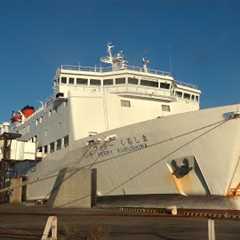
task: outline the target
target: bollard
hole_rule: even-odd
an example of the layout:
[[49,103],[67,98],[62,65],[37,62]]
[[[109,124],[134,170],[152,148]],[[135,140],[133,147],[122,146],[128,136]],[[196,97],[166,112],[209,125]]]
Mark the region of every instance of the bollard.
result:
[[215,240],[215,223],[213,219],[208,219],[208,240]]

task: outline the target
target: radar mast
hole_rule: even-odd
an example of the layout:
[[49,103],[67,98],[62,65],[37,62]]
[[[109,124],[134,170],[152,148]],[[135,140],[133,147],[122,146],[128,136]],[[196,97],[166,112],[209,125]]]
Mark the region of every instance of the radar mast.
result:
[[108,56],[100,58],[100,61],[106,64],[111,64],[112,66],[112,70],[119,70],[127,68],[127,66],[128,62],[124,59],[123,51],[118,52],[116,55],[113,55],[112,50],[112,48],[115,46],[110,43],[108,43],[107,46],[107,50]]

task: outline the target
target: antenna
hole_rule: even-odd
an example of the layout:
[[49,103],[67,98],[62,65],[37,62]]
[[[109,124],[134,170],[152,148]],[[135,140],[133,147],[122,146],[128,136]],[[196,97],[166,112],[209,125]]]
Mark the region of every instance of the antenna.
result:
[[114,46],[110,43],[108,43],[107,46],[107,50],[108,56],[100,58],[100,61],[107,64],[111,64],[113,70],[125,69],[127,66],[127,62],[124,58],[123,51],[118,52],[117,54],[113,55],[112,50],[112,49]]
[[144,72],[148,72],[148,66],[147,66],[150,62],[150,60],[146,59],[144,57],[142,58],[143,64],[143,68]]
[[115,45],[111,45],[113,44],[109,42],[107,45],[107,51],[110,59],[112,59],[113,55],[112,57],[112,49],[114,46]]
[[107,50],[108,56],[104,57],[101,57],[100,60],[101,62],[109,64],[113,64],[113,58],[112,49],[114,46],[110,43],[108,43],[107,46]]
[[172,53],[171,48],[171,47],[169,44],[168,48],[169,52],[169,71],[172,75],[173,73],[173,67],[172,62],[172,58],[171,51]]

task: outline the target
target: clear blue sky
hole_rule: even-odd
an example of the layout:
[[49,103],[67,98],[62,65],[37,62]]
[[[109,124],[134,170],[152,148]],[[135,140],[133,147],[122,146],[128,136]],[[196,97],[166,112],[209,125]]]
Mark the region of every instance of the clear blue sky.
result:
[[151,61],[150,67],[169,71],[169,58],[171,54],[173,73],[176,79],[198,85],[203,90],[201,107],[207,107],[240,102],[240,81],[239,76],[240,58],[240,1],[236,0],[140,0],[110,0],[90,0],[86,1],[78,0],[9,0],[0,2],[0,73],[1,84],[0,107],[0,122],[9,119],[12,110],[17,110],[26,105],[39,105],[39,101],[46,99],[52,92],[51,85],[56,68],[62,64],[69,64],[94,65],[99,63],[99,57],[105,55],[105,46],[108,41],[113,42],[117,49],[123,49],[130,64],[141,64],[142,55],[148,57]]

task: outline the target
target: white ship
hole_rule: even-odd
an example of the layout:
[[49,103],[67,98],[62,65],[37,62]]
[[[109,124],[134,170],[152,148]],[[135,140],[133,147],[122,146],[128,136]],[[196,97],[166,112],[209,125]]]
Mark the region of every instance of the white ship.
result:
[[[98,196],[144,195],[149,194],[179,194],[187,196],[200,195],[237,196],[240,192],[240,120],[239,105],[235,105],[199,110],[201,91],[195,86],[179,82],[169,73],[148,68],[148,61],[143,59],[143,67],[130,67],[121,52],[115,55],[112,52],[112,45],[107,46],[108,57],[101,58],[101,62],[112,65],[106,68],[100,67],[62,66],[55,72],[53,96],[38,109],[28,107],[14,114],[10,126],[10,131],[21,134],[21,139],[35,145],[37,150],[37,160],[16,161],[18,174],[25,175],[31,184],[27,185],[27,200],[48,200],[62,169],[77,169],[78,172],[95,169],[97,173],[96,188]],[[71,191],[81,187],[81,182],[77,182]]]

